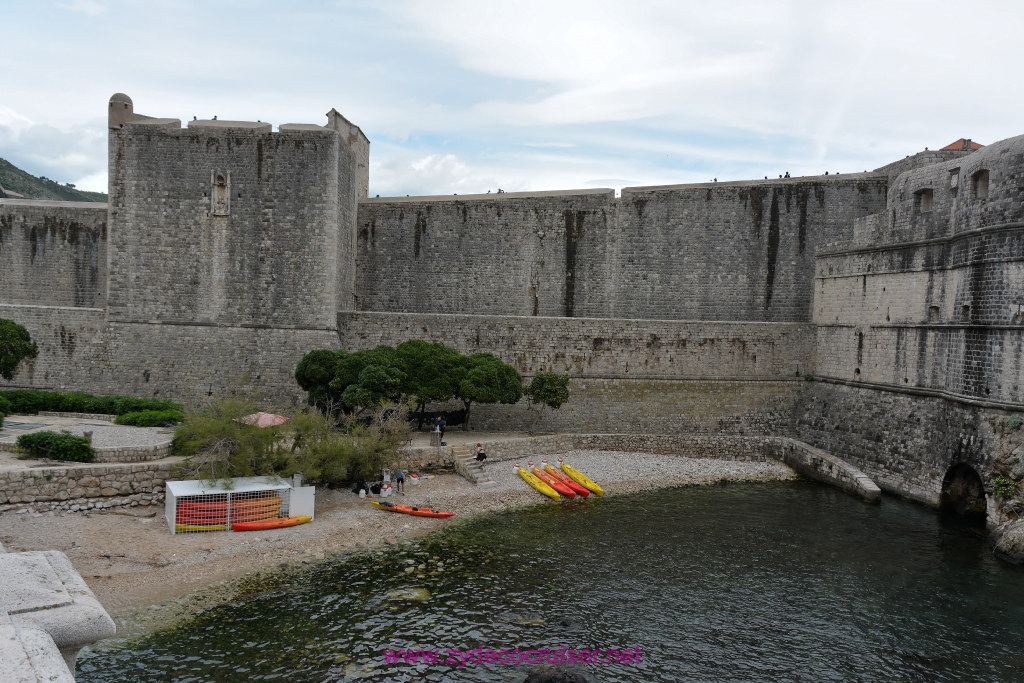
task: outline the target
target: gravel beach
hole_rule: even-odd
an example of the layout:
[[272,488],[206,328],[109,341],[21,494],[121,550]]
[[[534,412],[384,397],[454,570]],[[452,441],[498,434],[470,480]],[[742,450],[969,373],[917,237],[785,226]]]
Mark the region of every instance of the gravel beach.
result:
[[[171,534],[161,508],[115,508],[85,513],[36,512],[29,510],[13,510],[0,514],[0,540],[8,552],[54,549],[65,552],[118,625],[120,637],[141,633],[231,598],[237,591],[231,580],[262,570],[277,569],[395,543],[456,524],[478,513],[534,505],[558,505],[527,486],[508,461],[488,463],[484,470],[497,486],[480,488],[447,471],[407,487],[406,494],[391,496],[392,501],[458,513],[449,520],[423,518],[377,510],[350,491],[317,489],[314,522],[291,528],[242,533]],[[602,451],[575,451],[547,456],[549,462],[556,465],[559,455],[600,484],[610,496],[638,491],[722,481],[763,481],[793,478],[794,472],[780,463],[703,459],[667,455]]]

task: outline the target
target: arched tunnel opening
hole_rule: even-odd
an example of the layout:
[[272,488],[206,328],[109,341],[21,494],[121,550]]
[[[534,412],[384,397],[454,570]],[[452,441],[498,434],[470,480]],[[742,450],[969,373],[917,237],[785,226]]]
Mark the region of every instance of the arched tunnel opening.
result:
[[966,521],[983,525],[986,519],[987,508],[986,503],[986,496],[981,478],[973,468],[965,464],[961,463],[949,468],[943,480],[940,498],[940,510],[943,514],[955,516]]

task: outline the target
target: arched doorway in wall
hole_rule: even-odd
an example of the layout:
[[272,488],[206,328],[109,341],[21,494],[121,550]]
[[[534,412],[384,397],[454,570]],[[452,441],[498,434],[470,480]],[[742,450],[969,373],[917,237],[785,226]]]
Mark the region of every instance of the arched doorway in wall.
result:
[[986,517],[986,496],[981,478],[975,469],[963,463],[959,463],[951,467],[944,476],[940,498],[940,511],[946,513],[969,519],[983,524]]

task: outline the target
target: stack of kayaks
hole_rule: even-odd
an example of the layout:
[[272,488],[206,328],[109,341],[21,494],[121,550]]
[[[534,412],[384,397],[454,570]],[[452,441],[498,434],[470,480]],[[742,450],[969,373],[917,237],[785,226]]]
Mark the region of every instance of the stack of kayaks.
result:
[[603,489],[582,473],[559,459],[562,471],[558,471],[545,461],[542,464],[543,468],[534,467],[532,461],[528,465],[529,469],[523,468],[517,463],[515,467],[517,471],[527,483],[541,493],[555,500],[560,500],[560,494],[572,499],[577,495],[586,497],[592,492],[603,496]]
[[424,517],[447,518],[454,516],[457,513],[451,512],[447,512],[422,508],[397,503],[372,501],[372,505],[376,508],[389,511]]
[[228,524],[257,522],[278,519],[283,500],[278,496],[272,495],[252,499],[232,500],[229,505],[227,500],[208,501],[192,499],[182,499],[177,502],[176,515],[176,532],[225,530]]

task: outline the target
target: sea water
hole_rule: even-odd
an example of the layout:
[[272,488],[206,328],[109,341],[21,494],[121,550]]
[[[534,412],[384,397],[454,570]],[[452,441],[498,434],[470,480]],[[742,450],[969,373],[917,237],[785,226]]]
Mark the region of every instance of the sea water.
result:
[[1024,681],[1024,572],[992,558],[984,530],[945,521],[927,509],[890,498],[871,506],[836,490],[803,481],[686,488],[536,507],[467,521],[446,531],[384,550],[295,570],[252,585],[237,600],[170,629],[110,648],[83,653],[77,681],[521,681],[542,662],[583,674],[589,681]]

